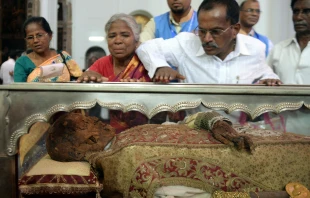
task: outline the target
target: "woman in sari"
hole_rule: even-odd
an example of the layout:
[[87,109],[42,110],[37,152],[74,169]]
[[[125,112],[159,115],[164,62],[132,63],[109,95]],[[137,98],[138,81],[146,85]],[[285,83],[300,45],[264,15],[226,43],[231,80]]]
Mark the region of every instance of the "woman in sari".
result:
[[[117,14],[112,16],[106,24],[105,29],[110,55],[99,59],[85,72],[78,78],[77,82],[88,82],[92,81],[97,82],[107,82],[105,81],[114,82],[128,81],[149,82],[150,80],[148,74],[135,52],[135,50],[139,43],[140,28],[132,16],[125,14]],[[130,111],[132,112],[123,113],[119,111],[111,110],[110,113],[110,124],[115,128],[117,133],[134,126],[147,123],[147,117],[138,112]]]
[[[70,78],[74,77],[78,77],[83,73],[77,64],[66,51],[57,51],[53,49],[50,49],[50,42],[52,38],[53,33],[48,23],[45,18],[41,17],[31,17],[24,22],[23,29],[25,38],[28,48],[32,50],[32,52],[28,54],[17,59],[15,66],[14,73],[14,82],[37,82],[41,81],[46,82],[63,82],[70,81]],[[42,77],[42,67],[49,65],[60,66],[59,73],[55,75],[51,74],[50,77]]]

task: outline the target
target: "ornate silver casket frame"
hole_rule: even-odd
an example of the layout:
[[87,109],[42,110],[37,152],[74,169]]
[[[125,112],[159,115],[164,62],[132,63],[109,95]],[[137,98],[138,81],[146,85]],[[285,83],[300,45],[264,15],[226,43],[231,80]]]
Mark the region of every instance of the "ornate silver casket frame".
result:
[[70,111],[76,109],[90,109],[98,104],[102,107],[109,109],[121,110],[125,112],[134,110],[145,114],[149,119],[158,113],[164,111],[176,112],[180,110],[196,108],[202,106],[215,110],[223,110],[229,113],[236,111],[242,111],[249,115],[253,119],[266,112],[270,112],[279,113],[283,111],[293,110],[297,110],[303,107],[310,109],[310,86],[291,86],[285,85],[277,87],[269,87],[257,85],[216,85],[194,84],[164,84],[142,83],[104,83],[100,84],[54,83],[18,83],[6,86],[0,86],[0,102],[1,106],[0,117],[0,129],[2,146],[1,151],[2,161],[8,159],[12,160],[10,156],[14,156],[18,150],[17,146],[19,138],[28,132],[29,127],[34,123],[39,121],[48,122],[52,115],[61,111]]

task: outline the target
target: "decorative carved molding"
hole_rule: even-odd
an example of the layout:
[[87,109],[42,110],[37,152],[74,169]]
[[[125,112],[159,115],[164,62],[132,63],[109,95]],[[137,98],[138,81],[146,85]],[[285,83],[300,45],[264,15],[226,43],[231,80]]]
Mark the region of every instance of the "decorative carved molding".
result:
[[206,107],[210,109],[217,110],[222,110],[228,113],[229,114],[235,111],[241,111],[245,113],[251,117],[253,119],[254,119],[266,112],[272,112],[278,114],[281,112],[288,110],[297,110],[301,108],[305,102],[291,103],[286,102],[275,105],[273,105],[265,104],[258,107],[253,111],[246,105],[238,103],[232,105],[228,105],[227,103],[218,102],[214,103],[201,102]]
[[158,105],[147,114],[146,114],[149,119],[156,115],[157,114],[164,111],[167,111],[175,113],[175,112],[186,109],[191,109],[196,108],[201,104],[201,100],[199,100],[195,102],[180,102],[175,105],[172,106],[167,104],[162,104]]

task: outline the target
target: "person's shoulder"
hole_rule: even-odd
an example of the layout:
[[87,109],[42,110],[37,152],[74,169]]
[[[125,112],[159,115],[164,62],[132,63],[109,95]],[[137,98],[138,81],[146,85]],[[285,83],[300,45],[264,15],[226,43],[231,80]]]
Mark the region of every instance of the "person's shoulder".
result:
[[153,18],[155,23],[158,22],[162,22],[162,20],[166,20],[167,18],[168,16],[169,18],[170,13],[169,12],[165,12],[165,13],[159,15],[154,17],[155,18]]
[[68,52],[63,50],[59,50],[58,53],[61,53],[66,56],[70,56],[71,58],[71,56]]
[[274,48],[283,48],[287,46],[293,42],[294,42],[294,38],[291,38],[281,41],[274,46]]
[[264,38],[265,39],[270,39],[268,37],[255,31],[254,31],[257,36],[260,37]]
[[176,36],[174,37],[180,40],[199,40],[198,36],[196,35],[192,32],[181,32]]
[[96,67],[100,67],[104,65],[111,64],[112,64],[112,56],[110,55],[106,55],[108,56],[104,56],[95,61],[92,66]]
[[170,12],[166,12],[164,13],[156,16],[153,18],[158,18],[164,16],[169,15]]
[[14,59],[10,59],[4,62],[3,63],[1,67],[10,67],[15,65],[15,60]]
[[251,36],[246,35],[238,33],[240,34],[237,35],[237,39],[241,40],[244,43],[248,46],[265,46],[265,44],[258,39],[254,38]]
[[30,60],[28,56],[26,55],[22,55],[24,56],[20,56],[16,61],[16,63],[24,63],[26,61]]
[[107,56],[100,57],[96,62],[98,61],[99,62],[103,62],[110,61],[112,57],[111,55],[105,55]]

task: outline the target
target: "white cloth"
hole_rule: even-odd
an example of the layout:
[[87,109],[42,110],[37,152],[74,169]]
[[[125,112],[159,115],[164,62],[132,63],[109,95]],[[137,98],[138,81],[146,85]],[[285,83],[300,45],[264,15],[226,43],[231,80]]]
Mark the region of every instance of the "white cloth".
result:
[[[268,57],[268,63],[279,76],[281,80],[284,84],[310,84],[310,41],[302,52],[296,38],[292,38],[281,42],[275,45]],[[304,108],[297,111],[286,111],[280,114],[285,117],[286,129],[287,131],[306,135],[310,135],[310,127],[309,123],[310,117],[310,110]]]
[[15,62],[15,60],[10,58],[9,60],[5,61],[2,65],[0,69],[0,77],[3,81],[3,84],[9,84],[14,83],[14,78],[8,73],[13,72],[14,72]]
[[283,83],[288,84],[310,84],[310,42],[308,42],[308,45],[304,48],[302,52],[296,38],[292,38],[281,42],[274,46],[273,50],[272,50],[267,59],[269,65],[273,68],[274,72],[278,75]]
[[57,63],[55,64],[45,65],[40,67],[40,77],[43,78],[51,78],[55,77],[60,76],[63,74],[64,64],[62,63]]
[[238,34],[236,42],[235,50],[228,54],[226,58],[222,60],[216,56],[207,55],[203,49],[199,37],[192,33],[182,32],[175,37],[171,39],[164,40],[161,38],[151,40],[141,44],[139,48],[136,51],[140,59],[143,63],[145,67],[149,72],[149,75],[152,79],[158,67],[173,65],[177,67],[179,72],[187,78],[181,82],[188,83],[223,84],[251,84],[256,79],[267,79],[269,78],[278,79],[278,77],[266,63],[265,54],[265,45],[258,40],[249,36]]
[[154,198],[211,198],[211,194],[199,189],[190,187],[182,186],[164,186],[162,187],[161,187],[156,190]]

